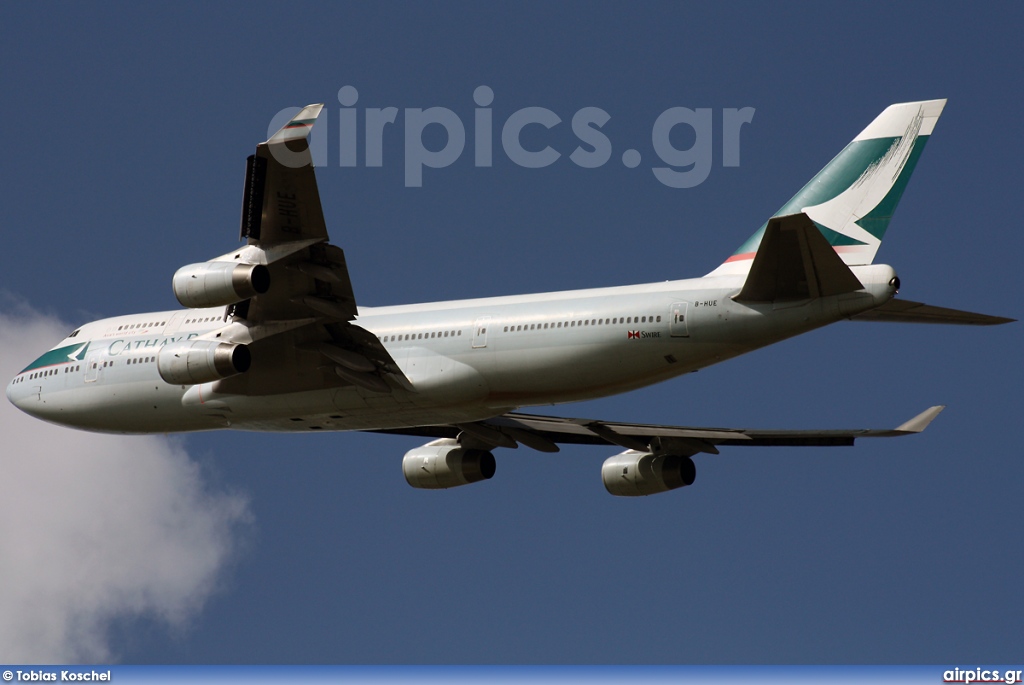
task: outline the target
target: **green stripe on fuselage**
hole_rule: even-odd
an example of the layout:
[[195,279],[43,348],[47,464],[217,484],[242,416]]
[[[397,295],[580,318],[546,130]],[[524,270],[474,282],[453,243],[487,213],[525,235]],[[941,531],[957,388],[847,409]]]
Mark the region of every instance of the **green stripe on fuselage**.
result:
[[58,364],[79,362],[83,360],[90,344],[89,343],[78,343],[48,351],[20,372],[23,373],[44,367],[54,366]]

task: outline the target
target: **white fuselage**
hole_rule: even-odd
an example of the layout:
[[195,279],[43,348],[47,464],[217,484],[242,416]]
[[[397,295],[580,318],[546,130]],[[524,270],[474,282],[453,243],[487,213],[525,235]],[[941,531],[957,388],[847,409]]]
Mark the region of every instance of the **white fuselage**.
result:
[[[301,361],[302,349],[269,343],[255,353],[246,392],[225,392],[225,381],[189,386],[167,384],[157,371],[156,358],[162,346],[181,339],[216,339],[225,329],[224,308],[154,313],[110,318],[87,324],[24,370],[8,386],[7,395],[20,409],[48,421],[88,430],[133,433],[190,431],[223,428],[281,431],[385,429],[479,421],[524,406],[562,403],[613,395],[684,374],[881,305],[894,295],[892,268],[878,265],[853,268],[865,288],[855,293],[782,304],[741,304],[731,299],[743,284],[743,276],[694,279],[652,284],[518,296],[360,309],[356,324],[376,335],[412,384],[412,389],[394,388],[389,394],[337,383],[331,368]],[[335,382],[319,382],[325,373]]]

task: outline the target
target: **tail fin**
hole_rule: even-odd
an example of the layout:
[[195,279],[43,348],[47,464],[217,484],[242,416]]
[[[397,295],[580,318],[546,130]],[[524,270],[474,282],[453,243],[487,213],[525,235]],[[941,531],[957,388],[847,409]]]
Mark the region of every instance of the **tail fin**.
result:
[[[772,217],[805,213],[847,265],[860,265],[872,263],[894,212],[923,149],[946,103],[945,99],[890,105]],[[767,221],[755,234],[709,276],[742,274],[747,273],[767,227]]]

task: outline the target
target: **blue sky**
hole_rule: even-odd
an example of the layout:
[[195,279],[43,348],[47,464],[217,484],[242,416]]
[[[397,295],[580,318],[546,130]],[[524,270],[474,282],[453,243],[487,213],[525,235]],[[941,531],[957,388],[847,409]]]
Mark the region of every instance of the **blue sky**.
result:
[[[4,140],[0,309],[30,309],[71,326],[104,316],[177,307],[169,283],[178,266],[214,257],[235,247],[245,160],[282,108],[325,101],[328,159],[317,175],[332,242],[344,248],[359,303],[376,305],[623,284],[702,275],[722,261],[889,103],[950,98],[877,257],[899,270],[906,299],[1020,318],[1021,67],[1020,4],[869,3],[830,9],[815,3],[479,4],[243,4],[111,5],[25,4],[9,7],[0,30],[0,108]],[[196,465],[208,497],[245,497],[249,515],[233,529],[230,556],[182,620],[130,605],[96,619],[110,658],[133,663],[901,663],[1019,660],[1024,623],[1024,465],[1016,429],[1021,411],[1020,324],[984,329],[845,322],[684,378],[615,398],[541,411],[624,421],[747,427],[890,427],[937,403],[950,406],[924,435],[862,444],[853,449],[732,449],[698,459],[698,482],[687,490],[639,500],[612,499],[600,484],[599,467],[613,449],[565,448],[559,455],[499,451],[497,476],[487,483],[442,493],[415,491],[401,477],[400,457],[422,440],[369,434],[267,435],[221,432],[171,441],[178,457]],[[467,149],[452,166],[425,170],[423,188],[405,188],[401,123],[385,132],[383,167],[341,168],[338,157],[339,88],[356,87],[359,107],[450,108],[467,124]],[[714,167],[698,187],[673,190],[656,181],[650,127],[661,112],[677,106],[715,111]],[[564,123],[523,141],[563,153],[549,168],[515,166],[500,149],[500,123],[529,105],[552,109]],[[583,170],[567,158],[577,143],[567,122],[583,106],[605,109],[614,153],[606,166]],[[494,167],[473,166],[473,92],[481,84],[494,90]],[[742,132],[740,166],[722,166],[719,117],[725,107],[757,110]],[[619,161],[626,148],[641,152],[634,170]],[[28,520],[6,530],[32,531]]]

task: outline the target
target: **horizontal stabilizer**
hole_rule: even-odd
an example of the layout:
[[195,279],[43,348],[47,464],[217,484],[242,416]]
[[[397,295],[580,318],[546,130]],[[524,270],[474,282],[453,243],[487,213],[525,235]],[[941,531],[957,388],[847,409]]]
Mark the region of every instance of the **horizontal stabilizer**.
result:
[[877,321],[912,323],[950,324],[965,325],[996,325],[1014,322],[1014,319],[933,306],[908,300],[892,299],[879,307],[853,316],[850,320]]
[[807,299],[838,295],[859,290],[864,287],[805,213],[770,218],[743,287],[734,299],[743,302],[769,302]]

